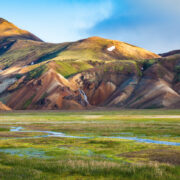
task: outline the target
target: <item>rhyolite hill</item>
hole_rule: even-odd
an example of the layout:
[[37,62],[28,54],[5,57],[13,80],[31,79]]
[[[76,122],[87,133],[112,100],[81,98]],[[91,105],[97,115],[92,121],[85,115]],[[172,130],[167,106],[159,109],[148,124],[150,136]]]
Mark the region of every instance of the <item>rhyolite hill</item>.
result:
[[86,109],[100,107],[138,108],[180,108],[180,55],[178,50],[160,55],[155,54],[144,49],[119,41],[105,39],[98,37],[92,37],[74,42],[68,42],[56,44],[44,42],[30,32],[22,30],[6,20],[0,18],[0,106],[0,110],[21,110],[32,109],[36,110],[55,109]]

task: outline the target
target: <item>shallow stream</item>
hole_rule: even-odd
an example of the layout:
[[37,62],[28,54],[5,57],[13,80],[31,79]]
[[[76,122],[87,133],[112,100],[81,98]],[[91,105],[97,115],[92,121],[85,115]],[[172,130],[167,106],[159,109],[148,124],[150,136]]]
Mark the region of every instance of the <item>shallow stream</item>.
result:
[[180,143],[178,142],[161,141],[149,139],[146,138],[146,139],[141,138],[137,137],[133,137],[117,136],[99,136],[95,137],[81,136],[74,136],[63,134],[65,133],[50,131],[39,131],[41,130],[35,131],[27,131],[25,130],[21,127],[13,127],[9,130],[12,132],[38,132],[48,134],[44,136],[36,136],[32,138],[45,137],[55,137],[72,138],[81,138],[85,139],[96,138],[103,138],[116,139],[120,139],[131,140],[142,143],[151,143],[164,145],[175,146],[180,146]]

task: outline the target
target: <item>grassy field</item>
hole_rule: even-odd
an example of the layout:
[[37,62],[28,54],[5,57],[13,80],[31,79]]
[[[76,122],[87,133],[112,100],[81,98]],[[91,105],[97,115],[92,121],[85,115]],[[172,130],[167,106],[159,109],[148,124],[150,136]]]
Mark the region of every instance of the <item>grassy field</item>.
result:
[[[117,110],[107,111],[89,111],[69,112],[65,111],[57,112],[32,112],[34,111],[18,112],[0,113],[0,179],[5,180],[35,180],[42,180],[46,179],[51,180],[59,180],[64,179],[70,180],[103,179],[114,180],[118,179],[129,180],[178,180],[180,176],[180,110]],[[164,142],[177,143],[177,145],[165,145]],[[18,131],[12,131],[20,126],[22,129]],[[131,138],[137,138],[132,140]]]

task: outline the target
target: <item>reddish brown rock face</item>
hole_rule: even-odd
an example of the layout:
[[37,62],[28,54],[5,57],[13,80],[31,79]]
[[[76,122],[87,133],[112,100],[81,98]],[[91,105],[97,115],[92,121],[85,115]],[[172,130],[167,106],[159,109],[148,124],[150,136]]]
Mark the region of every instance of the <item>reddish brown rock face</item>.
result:
[[62,76],[58,74],[53,70],[52,69],[48,71],[45,74],[39,78],[28,82],[21,88],[14,92],[11,96],[11,97],[7,103],[8,105],[14,109],[82,109],[87,106],[87,105],[81,94],[77,91],[75,91],[67,79],[66,79]]
[[93,105],[100,105],[104,103],[116,89],[116,85],[111,82],[102,82],[96,90],[94,94],[90,100],[90,103]]
[[[112,107],[114,106],[132,108],[151,108],[174,107],[174,106],[179,107],[178,104],[180,104],[179,82],[175,83],[176,77],[176,72],[174,68],[179,62],[179,60],[174,62],[162,59],[161,61],[156,63],[144,71],[141,77],[135,69],[128,73],[125,69],[121,73],[113,71],[109,72],[104,71],[95,69],[82,74],[75,76],[69,80],[75,82],[86,92],[88,97],[90,104],[97,106],[105,106]],[[172,68],[167,68],[167,65],[172,63]]]
[[[137,73],[135,66],[129,63],[128,68],[123,68],[122,72],[121,72],[116,69],[112,69],[113,64],[109,64],[109,65],[94,69],[91,70],[77,75],[76,75],[68,80],[72,83],[76,83],[76,86],[78,86],[85,91],[86,94],[91,105],[98,106],[100,106],[109,105],[109,106],[123,103],[125,100],[131,93],[134,88],[134,87],[133,83],[137,84],[138,75],[138,71]],[[117,101],[116,97],[117,98],[118,96],[119,100]],[[113,101],[115,102],[112,104],[110,103]],[[123,95],[123,93],[127,94],[128,95]],[[130,68],[130,72],[129,69],[127,69]]]
[[[116,70],[106,68],[104,71],[104,66],[85,71],[66,79],[51,68],[41,76],[39,78],[26,81],[25,77],[20,78],[16,83],[16,87],[14,84],[8,88],[9,92],[13,91],[7,102],[8,106],[14,109],[84,109],[90,106],[122,107],[133,108],[148,108],[177,107],[180,105],[179,82],[175,81],[177,76],[175,71],[171,71],[171,69],[167,69],[166,61],[165,64],[160,63],[156,63],[147,69],[140,75],[135,67],[129,65],[124,70],[120,72]],[[110,63],[107,67],[113,67]]]

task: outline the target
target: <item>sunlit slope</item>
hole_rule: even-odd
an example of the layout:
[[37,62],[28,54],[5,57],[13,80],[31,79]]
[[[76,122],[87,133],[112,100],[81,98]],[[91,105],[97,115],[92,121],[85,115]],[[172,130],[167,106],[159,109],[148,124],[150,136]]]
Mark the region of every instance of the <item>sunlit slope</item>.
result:
[[26,66],[32,64],[37,64],[41,62],[56,60],[61,61],[99,61],[106,62],[104,61],[125,60],[130,60],[145,59],[158,58],[159,56],[153,53],[146,50],[123,42],[112,40],[105,39],[98,37],[93,37],[74,42],[55,44],[42,42],[41,40],[32,34],[27,31],[22,30],[6,20],[0,18],[0,69],[8,68],[12,66]]
[[0,39],[9,37],[13,38],[17,37],[15,38],[31,39],[29,40],[41,41],[40,39],[31,33],[27,31],[23,30],[19,28],[13,24],[2,18],[0,18]]
[[159,56],[153,53],[141,48],[122,42],[118,41],[105,39],[98,37],[93,37],[86,39],[82,40],[72,43],[62,52],[56,55],[58,56],[53,59],[58,60],[108,60],[122,60],[129,59],[133,60],[140,59],[145,59],[158,58]]
[[0,103],[0,112],[1,110],[4,111],[8,111],[12,109],[10,108],[1,102]]
[[[94,37],[82,40],[76,42],[56,44],[46,43],[28,40],[16,40],[16,42],[10,42],[10,47],[5,51],[0,55],[0,66],[1,68],[19,65],[23,66],[31,64],[31,63],[36,64],[47,61],[77,61],[82,62],[87,61],[92,62],[96,61],[101,62],[106,62],[118,60],[139,60],[146,59],[159,58],[159,56],[144,49],[127,44],[122,42],[110,40],[105,39],[97,37]],[[1,53],[1,46],[0,51]]]

